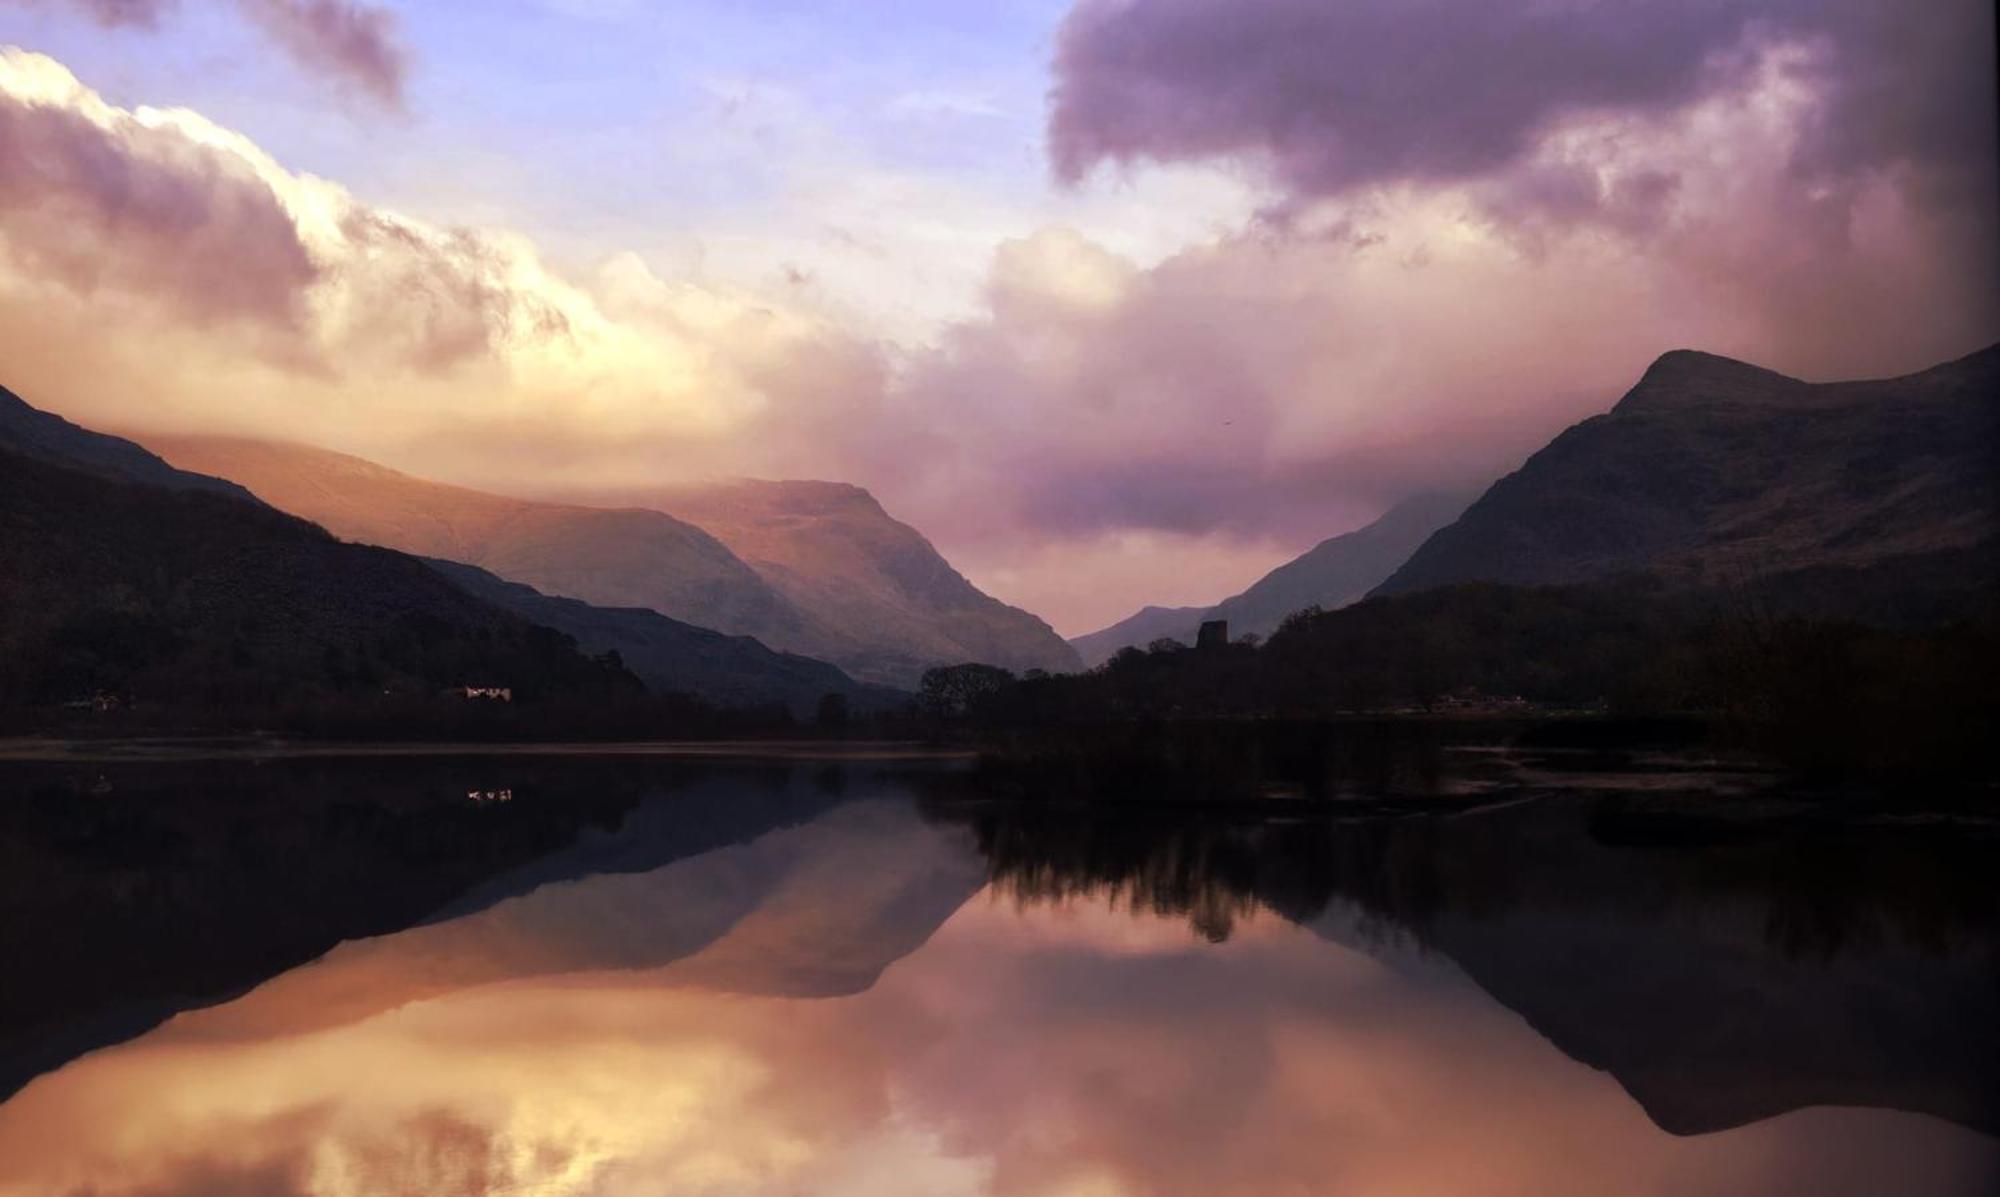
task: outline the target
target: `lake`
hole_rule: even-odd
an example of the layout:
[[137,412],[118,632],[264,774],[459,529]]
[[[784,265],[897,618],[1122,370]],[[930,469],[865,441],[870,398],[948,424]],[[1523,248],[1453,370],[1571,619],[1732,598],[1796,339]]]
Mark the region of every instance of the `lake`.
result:
[[1689,767],[1599,763],[1455,789],[1447,803],[1267,802],[1240,806],[1026,801],[958,760],[915,753],[493,754],[0,761],[0,1194],[155,1197],[269,1194],[1063,1194],[1990,1194],[2000,1189],[2000,975],[1995,958],[2000,841],[1990,823],[1962,818],[1827,816],[1764,794],[1751,817],[1679,817],[1674,788],[1727,789]]

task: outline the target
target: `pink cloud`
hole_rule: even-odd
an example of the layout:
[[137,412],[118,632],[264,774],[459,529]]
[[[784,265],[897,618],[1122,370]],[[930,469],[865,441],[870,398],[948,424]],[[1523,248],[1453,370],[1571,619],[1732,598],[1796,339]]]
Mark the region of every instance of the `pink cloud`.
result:
[[98,123],[80,111],[0,90],[0,246],[30,275],[56,280],[81,293],[134,293],[198,323],[225,319],[284,326],[297,322],[303,293],[317,272],[279,198],[240,158],[188,139],[177,131],[127,120]]

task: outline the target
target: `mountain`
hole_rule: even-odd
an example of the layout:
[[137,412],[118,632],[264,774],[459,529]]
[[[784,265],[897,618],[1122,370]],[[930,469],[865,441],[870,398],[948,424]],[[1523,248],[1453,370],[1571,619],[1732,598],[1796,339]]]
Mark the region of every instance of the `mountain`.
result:
[[1683,350],[1661,356],[1613,409],[1567,429],[1430,539],[1376,593],[1391,594],[1469,581],[1533,584],[1581,582],[1640,572],[1680,583],[1725,586],[1809,570],[1853,570],[1989,552],[1995,543],[1996,424],[2000,424],[2000,345],[1913,375],[1879,380],[1812,384],[1729,359]]
[[1071,638],[1070,643],[1080,656],[1085,668],[1093,668],[1107,661],[1119,651],[1128,646],[1143,647],[1160,638],[1176,639],[1191,644],[1207,609],[1200,607],[1166,607],[1149,605],[1122,620],[1097,631]]
[[230,478],[275,507],[316,522],[344,540],[381,545],[417,555],[471,564],[542,591],[609,607],[644,607],[682,621],[732,634],[754,636],[772,646],[794,647],[815,641],[808,619],[707,532],[660,512],[640,509],[615,510],[521,500],[419,479],[346,455],[294,444],[221,437],[147,436],[146,443],[175,465]]
[[89,700],[106,691],[161,707],[267,718],[282,708],[339,696],[375,697],[389,691],[421,696],[471,680],[512,686],[523,700],[552,694],[617,695],[638,688],[630,674],[579,655],[570,640],[472,598],[418,560],[389,550],[341,543],[309,523],[208,487],[167,487],[129,482],[0,450],[0,708]]
[[729,635],[678,621],[646,608],[600,608],[575,599],[545,595],[527,585],[506,580],[478,567],[433,558],[427,563],[469,593],[532,622],[566,633],[591,655],[615,651],[624,665],[656,693],[685,692],[726,707],[784,706],[797,718],[811,717],[822,695],[842,694],[858,705],[877,707],[893,705],[905,697],[900,691],[859,684],[837,667],[812,658],[773,650],[751,637]]
[[917,530],[891,517],[866,489],[834,482],[737,480],[723,483],[592,496],[593,500],[652,507],[688,521],[712,533],[780,593],[819,622],[832,641],[815,654],[833,660],[862,680],[912,687],[928,665],[977,661],[1017,670],[1069,671],[1080,667],[1075,651],[1039,618],[985,595],[954,569]]
[[1407,499],[1362,528],[1330,538],[1264,576],[1246,590],[1209,608],[1149,606],[1112,626],[1071,640],[1088,667],[1099,665],[1127,646],[1142,647],[1161,637],[1193,644],[1198,626],[1205,620],[1227,620],[1232,637],[1252,634],[1267,637],[1291,614],[1307,607],[1338,608],[1358,600],[1389,577],[1425,539],[1460,515],[1471,500],[1469,495],[1433,494]]
[[1045,624],[974,589],[913,529],[890,518],[865,490],[834,483],[750,482],[666,491],[593,493],[574,503],[517,499],[419,479],[352,457],[301,445],[218,437],[154,436],[146,442],[174,464],[231,478],[279,508],[312,519],[341,537],[470,564],[542,591],[609,607],[645,607],[686,623],[757,638],[769,647],[831,661],[862,681],[910,688],[928,665],[978,660],[1014,668],[1075,669],[1075,657]]
[[75,469],[101,477],[160,486],[178,490],[201,490],[253,501],[249,492],[232,482],[174,468],[134,442],[79,427],[58,416],[33,407],[5,387],[0,387],[0,449],[26,458]]
[[1292,561],[1271,571],[1248,589],[1210,608],[1202,618],[1228,620],[1232,637],[1248,633],[1269,636],[1291,613],[1313,605],[1332,610],[1360,599],[1394,573],[1426,539],[1461,515],[1471,501],[1471,495],[1431,494],[1405,500],[1362,529],[1329,538]]

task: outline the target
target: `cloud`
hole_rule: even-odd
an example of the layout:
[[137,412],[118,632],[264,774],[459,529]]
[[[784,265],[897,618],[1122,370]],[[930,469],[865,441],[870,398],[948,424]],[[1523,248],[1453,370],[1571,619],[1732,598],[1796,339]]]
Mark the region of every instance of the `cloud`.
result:
[[[1928,31],[1893,42],[1930,64],[1930,82],[1855,43],[1805,39],[1805,9],[1786,37],[1735,6],[1474,5],[1454,22],[1446,5],[1087,3],[1073,12],[1061,39],[1052,141],[1057,166],[1073,176],[1102,159],[1260,154],[1292,192],[1275,218],[1137,270],[1067,233],[1045,232],[999,251],[985,319],[960,324],[912,376],[928,407],[952,406],[970,447],[950,462],[955,487],[985,496],[961,525],[993,539],[1099,538],[1137,529],[1188,539],[1225,534],[1307,543],[1416,490],[1484,481],[1504,472],[1566,423],[1607,407],[1657,353],[1699,345],[1818,379],[1899,372],[1974,349],[2000,331],[2000,257],[1989,146],[1975,155],[1966,131],[1987,118],[1949,119],[1934,98],[1979,75],[1986,38],[1956,51]],[[1879,10],[1846,3],[1814,27],[1847,37]],[[1836,129],[1860,90],[1881,94],[1872,129]],[[1213,600],[1218,594],[1155,595],[1153,601]]]
[[1465,0],[1080,0],[1058,34],[1049,136],[1053,163],[1061,176],[1074,181],[1100,162],[1243,156],[1262,165],[1297,197],[1321,197],[1372,186],[1461,184],[1516,169],[1555,127],[1577,117],[1659,114],[1741,88],[1770,48],[1793,45],[1809,52],[1795,67],[1823,96],[1789,161],[1805,177],[1837,177],[1898,162],[1947,173],[1991,171],[1993,148],[1993,8],[1982,0],[1939,0],[1915,20],[1903,0],[1649,0],[1612,4],[1573,0],[1505,4]]
[[[1646,101],[1549,104],[1504,125],[1498,156],[1433,144],[1421,170],[1388,154],[1370,175],[1298,174],[1269,218],[1182,236],[1177,252],[1113,245],[1058,224],[996,238],[976,300],[927,336],[900,343],[825,306],[810,286],[754,293],[676,279],[628,252],[588,270],[556,271],[524,234],[448,227],[372,204],[333,182],[287,169],[246,139],[191,112],[110,107],[50,60],[10,51],[0,63],[0,359],[14,389],[90,424],[273,436],[315,442],[428,476],[517,494],[730,474],[844,479],[868,486],[985,586],[1075,632],[1108,623],[1144,603],[1213,603],[1286,557],[1420,490],[1480,483],[1504,473],[1566,424],[1607,407],[1665,349],[1699,346],[1817,379],[1901,372],[1981,347],[2000,331],[2000,202],[1968,203],[1981,185],[1951,136],[1914,138],[1900,157],[1853,153],[1890,135],[1828,128],[1862,76],[1831,80],[1832,43],[1756,34],[1675,85],[1663,74]],[[959,196],[925,193],[868,230],[883,256],[928,263],[942,256],[920,215]],[[1089,6],[1071,18],[1064,46],[1143,13],[1207,11],[1191,6]],[[1881,129],[1906,128],[1928,99],[1881,95]],[[1186,153],[1187,140],[1154,139],[1145,153]],[[949,241],[974,263],[977,235]],[[1225,152],[1254,152],[1240,128]],[[905,276],[870,274],[891,295]],[[1239,39],[1266,27],[1249,9]]]
[[342,0],[238,0],[239,4],[297,64],[356,87],[374,99],[393,108],[402,107],[408,56],[396,36],[395,19],[386,9]]
[[[354,89],[394,110],[403,107],[408,55],[397,35],[395,16],[385,8],[346,0],[235,0],[236,6],[298,66]],[[106,28],[154,29],[176,5],[175,0],[13,0],[37,7],[62,6],[72,8]]]
[[15,385],[97,422],[141,428],[167,424],[306,438],[406,461],[413,447],[434,447],[433,466],[447,474],[487,450],[486,469],[503,448],[544,477],[561,472],[566,443],[592,477],[641,481],[714,455],[719,440],[753,432],[781,390],[795,398],[778,427],[806,431],[840,422],[829,386],[881,387],[870,352],[809,316],[731,294],[663,282],[629,255],[580,283],[556,276],[526,239],[509,232],[443,227],[367,204],[331,181],[289,171],[244,138],[187,111],[112,107],[49,58],[11,49],[0,58],[0,264],[0,338]]
[[187,136],[171,117],[147,111],[128,112],[105,105],[53,61],[15,51],[0,51],[0,242],[19,271],[62,283],[81,297],[117,293],[175,307],[190,322],[233,319],[289,325],[303,318],[302,297],[318,272],[285,207],[250,162],[222,145]]
[[82,9],[95,20],[107,27],[132,26],[150,28],[156,25],[161,12],[171,4],[171,0],[73,0],[74,5]]

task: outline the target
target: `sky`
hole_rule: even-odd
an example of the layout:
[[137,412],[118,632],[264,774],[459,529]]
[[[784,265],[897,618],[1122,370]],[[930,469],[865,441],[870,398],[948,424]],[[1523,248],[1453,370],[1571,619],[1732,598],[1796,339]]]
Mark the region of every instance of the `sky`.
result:
[[1092,0],[703,3],[630,0],[0,0],[0,382],[73,420],[128,430],[214,431],[304,440],[439,479],[524,495],[728,475],[834,478],[867,486],[982,587],[1076,635],[1149,604],[1213,603],[1298,552],[1414,494],[1492,481],[1569,423],[1609,407],[1661,351],[1701,347],[1814,379],[1907,372],[2000,340],[2000,183],[1996,183],[1992,7],[1981,0]]

